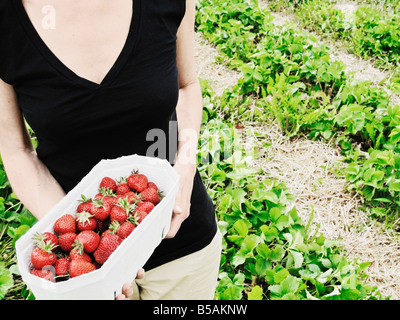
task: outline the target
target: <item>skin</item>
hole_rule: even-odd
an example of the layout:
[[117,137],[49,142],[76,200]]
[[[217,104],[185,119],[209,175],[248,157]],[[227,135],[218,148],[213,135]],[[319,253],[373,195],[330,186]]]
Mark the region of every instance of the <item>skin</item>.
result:
[[[80,0],[75,1],[53,0],[57,21],[55,29],[47,29],[40,26],[43,18],[42,8],[48,4],[48,0],[24,0],[23,4],[32,22],[42,39],[59,59],[78,75],[99,84],[116,60],[126,40],[132,13],[132,0]],[[14,191],[22,202],[36,218],[41,219],[57,203],[65,196],[65,192],[38,157],[31,143],[23,117],[19,109],[13,87],[0,80],[0,152],[4,166]],[[196,153],[202,115],[202,95],[195,68],[194,45],[195,0],[187,0],[187,10],[177,34],[177,58],[179,89],[179,98],[177,106],[177,114],[180,140],[174,168],[180,177],[180,186],[174,207],[170,230],[166,237],[171,238],[175,236],[184,220],[188,218],[190,210],[190,198],[193,186],[193,180],[196,170]],[[122,287],[122,294],[117,297],[118,301],[132,294],[132,286],[128,283]],[[142,268],[138,273],[139,279],[145,275]]]

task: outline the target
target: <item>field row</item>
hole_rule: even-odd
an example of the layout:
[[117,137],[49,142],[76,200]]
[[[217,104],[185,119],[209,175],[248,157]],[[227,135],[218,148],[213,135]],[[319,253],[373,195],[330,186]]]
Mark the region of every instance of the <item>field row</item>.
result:
[[[400,4],[396,1],[387,0],[381,1],[362,0],[344,3],[340,1],[324,0],[308,0],[304,1],[294,0],[280,0],[276,1],[268,1],[271,8],[280,11],[285,10],[294,14],[298,22],[304,27],[309,30],[315,31],[319,34],[332,39],[341,41],[351,52],[361,57],[374,60],[376,64],[384,68],[397,69],[400,61],[400,32],[398,28],[400,20]],[[394,76],[391,80],[394,85],[399,88],[400,79],[398,69]]]
[[[229,61],[229,65],[241,71],[244,75],[237,85],[225,91],[220,100],[231,119],[251,119],[262,121],[272,115],[279,120],[283,129],[288,136],[306,134],[312,139],[323,139],[331,141],[340,148],[342,153],[349,165],[343,173],[349,181],[349,190],[359,193],[365,201],[367,212],[378,218],[394,222],[399,216],[400,176],[399,170],[400,164],[399,150],[400,132],[400,106],[391,105],[388,95],[385,91],[371,85],[367,82],[357,81],[346,73],[343,62],[331,60],[328,47],[309,34],[289,27],[276,27],[272,22],[273,18],[269,12],[258,8],[256,4],[251,5],[237,1],[227,3],[223,1],[213,9],[207,1],[202,1],[203,6],[198,17],[198,30],[215,45]],[[247,108],[253,95],[258,98],[255,108]]]
[[[256,2],[240,1],[199,1],[199,10],[196,29],[215,45],[221,55],[220,62],[241,71],[242,75],[237,84],[226,89],[223,94],[205,105],[205,117],[215,129],[217,120],[232,131],[248,121],[260,123],[274,117],[280,119],[281,125],[288,136],[294,136],[305,132],[310,133],[308,118],[316,123],[326,116],[326,112],[319,106],[325,95],[326,107],[335,93],[341,91],[342,82],[347,81],[341,64],[330,62],[327,49],[305,34],[300,34],[291,29],[276,28],[268,11],[260,10]],[[370,263],[358,265],[345,262],[356,273],[352,281],[362,281],[349,292],[347,280],[332,277],[341,268],[329,258],[330,264],[324,265],[324,255],[333,253],[329,250],[322,254],[321,239],[325,245],[336,243],[322,235],[310,234],[309,227],[312,221],[305,224],[299,220],[297,214],[293,217],[293,198],[283,184],[277,185],[287,193],[282,201],[276,202],[276,195],[282,195],[282,191],[270,193],[273,180],[267,179],[268,183],[257,181],[257,177],[268,177],[268,172],[250,171],[251,166],[244,160],[250,155],[246,153],[240,157],[236,155],[235,165],[232,172],[224,166],[231,168],[233,159],[213,164],[202,172],[214,172],[223,182],[220,192],[211,191],[218,206],[217,210],[226,242],[222,268],[222,280],[218,288],[217,298],[222,299],[233,292],[240,292],[240,285],[244,282],[245,292],[259,292],[259,297],[270,299],[280,298],[287,299],[359,299],[377,297],[375,289],[363,286],[362,269]],[[313,138],[334,139],[337,133],[334,129],[323,132],[316,126]],[[212,130],[222,143],[221,147],[226,148],[226,134]],[[283,228],[274,224],[276,217],[290,223]],[[277,261],[274,252],[277,240],[282,254]],[[330,248],[343,258],[343,252],[335,244]],[[338,83],[338,87],[332,91],[330,83]],[[275,295],[275,289],[280,291],[280,296]],[[277,275],[276,271],[282,271],[282,277]],[[231,173],[227,180],[225,172]],[[319,250],[313,252],[314,245]],[[274,208],[279,203],[279,210]],[[319,276],[328,275],[327,279]],[[272,231],[276,236],[270,237]],[[206,181],[210,179],[204,175]]]

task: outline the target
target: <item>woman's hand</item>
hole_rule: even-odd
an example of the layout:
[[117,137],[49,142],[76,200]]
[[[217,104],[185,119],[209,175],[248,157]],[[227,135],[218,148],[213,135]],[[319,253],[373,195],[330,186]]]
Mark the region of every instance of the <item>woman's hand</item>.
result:
[[[122,293],[117,296],[116,299],[117,300],[124,300],[127,298],[128,298],[133,295],[133,290],[132,283],[128,283],[125,283],[122,288]],[[137,274],[136,279],[143,279],[145,272],[143,268],[142,268],[138,270]]]
[[170,229],[165,238],[172,238],[175,236],[184,220],[186,220],[190,214],[191,198],[194,177],[196,172],[196,168],[195,164],[189,163],[183,163],[178,161],[174,166],[174,168],[180,177],[179,186],[174,206]]

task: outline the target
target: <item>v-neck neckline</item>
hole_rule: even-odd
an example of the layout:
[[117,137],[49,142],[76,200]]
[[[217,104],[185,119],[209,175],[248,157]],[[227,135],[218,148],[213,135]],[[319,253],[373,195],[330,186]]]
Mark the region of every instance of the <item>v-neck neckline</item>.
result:
[[37,31],[29,17],[27,12],[21,0],[10,0],[15,3],[18,14],[26,31],[36,47],[50,64],[62,74],[70,80],[86,87],[96,89],[109,85],[113,81],[127,61],[135,45],[138,35],[138,31],[140,20],[140,0],[132,0],[133,11],[130,25],[127,37],[123,47],[120,53],[112,66],[106,74],[101,82],[99,83],[93,81],[80,76],[73,71],[58,58],[44,41]]

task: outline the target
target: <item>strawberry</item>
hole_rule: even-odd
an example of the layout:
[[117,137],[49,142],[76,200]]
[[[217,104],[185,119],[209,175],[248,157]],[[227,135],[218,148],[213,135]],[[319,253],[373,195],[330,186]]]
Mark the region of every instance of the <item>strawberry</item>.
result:
[[68,268],[70,276],[73,278],[93,271],[97,268],[92,263],[85,261],[81,259],[77,259],[71,261]]
[[59,235],[61,235],[67,233],[75,233],[76,231],[76,224],[75,217],[69,214],[66,214],[57,219],[54,225],[54,231]]
[[66,233],[60,236],[59,241],[59,245],[62,250],[66,252],[72,251],[73,245],[77,236],[77,234],[75,233],[69,232],[71,233]]
[[77,248],[73,248],[70,252],[69,257],[70,260],[81,259],[82,259],[88,262],[92,262],[92,258],[86,253],[84,252],[80,252]]
[[87,198],[83,195],[81,195],[81,198],[80,203],[77,208],[77,212],[84,212],[82,211],[90,212],[93,205],[92,203],[92,199],[88,198]]
[[156,190],[157,192],[158,190],[158,186],[153,182],[148,182],[147,187],[148,188],[152,188]]
[[110,216],[111,222],[116,221],[122,223],[126,221],[130,213],[130,212],[134,210],[135,206],[130,204],[127,199],[128,198],[122,198],[118,200],[118,204],[111,208]]
[[135,211],[135,212],[139,211],[143,211],[147,213],[149,213],[154,209],[155,205],[151,202],[144,202],[142,201],[138,203],[136,208]]
[[102,198],[103,202],[109,204],[110,206],[111,207],[117,204],[118,203],[118,199],[117,196],[113,195],[111,196],[105,196]]
[[131,191],[128,192],[123,195],[122,194],[122,198],[127,198],[128,202],[131,204],[135,204],[139,201],[139,197],[135,192]]
[[50,232],[46,232],[42,233],[37,232],[34,236],[33,239],[34,244],[37,246],[38,246],[42,243],[44,244],[48,244],[52,246],[52,252],[58,245],[58,239],[56,235]]
[[129,186],[132,190],[140,192],[147,188],[148,180],[146,176],[142,174],[140,174],[136,171],[133,171],[131,175],[127,178],[127,182]]
[[51,248],[47,245],[40,245],[42,246],[35,247],[31,253],[31,262],[34,268],[37,269],[41,269],[47,266],[53,266],[57,260],[57,256],[52,252]]
[[78,234],[73,245],[73,246],[79,250],[79,252],[83,252],[89,253],[94,252],[97,248],[99,244],[100,240],[100,236],[98,234],[91,230],[84,230]]
[[125,177],[121,177],[118,183],[116,190],[116,194],[118,195],[122,195],[126,193],[131,191],[129,185],[127,183],[127,179]]
[[125,239],[132,233],[136,226],[132,222],[128,221],[126,221],[120,225],[117,230],[117,235],[123,239]]
[[110,204],[101,200],[98,199],[93,201],[94,206],[92,208],[90,212],[97,220],[104,220],[108,218],[110,214],[111,208]]
[[104,177],[101,181],[99,187],[99,189],[107,189],[113,192],[115,192],[117,187],[117,184],[115,180],[109,177]]
[[95,230],[97,226],[97,221],[91,213],[84,211],[82,212],[78,212],[76,215],[76,222],[77,228],[79,231],[90,230]]
[[128,217],[128,215],[127,210],[117,205],[111,209],[110,218],[111,218],[111,222],[116,221],[123,223]]
[[161,201],[162,195],[161,193],[153,188],[147,188],[140,193],[140,194],[142,201],[152,202],[155,205],[159,203]]
[[66,276],[68,273],[68,269],[70,262],[68,259],[64,258],[58,258],[54,266],[55,274],[58,276]]
[[53,273],[49,270],[48,270],[35,269],[30,272],[31,274],[52,282],[55,282],[55,278]]
[[134,215],[136,219],[136,224],[140,224],[148,214],[148,213],[144,211],[138,210],[139,211],[135,211]]
[[112,233],[106,233],[102,238],[98,247],[94,253],[94,257],[96,261],[100,264],[104,264],[112,253],[116,250],[123,240],[117,235]]
[[106,188],[101,188],[99,193],[93,198],[96,200],[101,200],[108,203],[112,206],[115,205],[118,199],[116,195],[110,190]]

